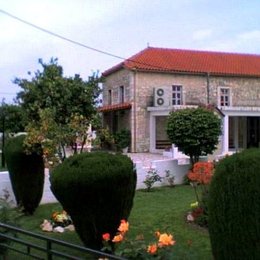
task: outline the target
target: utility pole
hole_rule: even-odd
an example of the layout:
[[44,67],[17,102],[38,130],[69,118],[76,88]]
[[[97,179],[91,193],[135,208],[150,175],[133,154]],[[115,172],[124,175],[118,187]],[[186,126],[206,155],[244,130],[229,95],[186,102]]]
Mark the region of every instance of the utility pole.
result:
[[6,167],[5,166],[5,157],[4,153],[5,141],[5,115],[3,112],[2,117],[2,147],[1,160],[2,168]]

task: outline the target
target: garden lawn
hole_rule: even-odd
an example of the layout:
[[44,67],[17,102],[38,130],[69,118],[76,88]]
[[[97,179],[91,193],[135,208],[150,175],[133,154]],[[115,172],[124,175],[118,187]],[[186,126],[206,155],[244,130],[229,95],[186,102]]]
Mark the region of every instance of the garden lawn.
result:
[[[127,235],[127,240],[134,240],[137,236],[142,235],[147,245],[151,242],[155,241],[154,232],[159,230],[162,233],[166,232],[173,235],[176,243],[172,248],[174,255],[174,259],[213,259],[211,252],[209,237],[207,230],[186,222],[186,213],[190,208],[190,204],[196,201],[192,186],[185,186],[168,187],[158,188],[153,188],[151,192],[147,192],[143,190],[136,191],[134,205],[129,220],[129,231]],[[23,216],[20,220],[20,227],[26,230],[43,234],[47,236],[73,243],[83,245],[75,232],[55,233],[48,233],[40,231],[40,225],[44,219],[50,219],[52,212],[62,210],[60,204],[46,204],[40,206],[36,211],[33,216]],[[12,256],[11,251],[9,256]],[[24,259],[20,257],[18,259]]]

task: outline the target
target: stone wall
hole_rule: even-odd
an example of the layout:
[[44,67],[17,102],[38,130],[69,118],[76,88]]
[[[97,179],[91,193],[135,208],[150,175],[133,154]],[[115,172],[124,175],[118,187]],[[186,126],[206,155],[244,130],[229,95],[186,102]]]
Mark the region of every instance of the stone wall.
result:
[[[255,106],[260,106],[260,79],[254,78],[249,78],[212,76],[206,74],[194,75],[162,73],[142,72],[135,72],[123,69],[108,76],[104,86],[105,94],[107,89],[115,89],[114,95],[117,95],[116,89],[120,86],[124,85],[126,93],[126,101],[132,102],[131,114],[130,118],[131,126],[131,131],[136,133],[136,139],[135,152],[144,152],[149,151],[150,139],[150,130],[149,126],[150,122],[149,112],[147,111],[147,107],[153,107],[153,96],[154,88],[161,87],[169,87],[171,90],[172,85],[181,85],[183,90],[184,99],[184,104],[189,105],[196,105],[209,103],[216,106],[219,105],[219,87],[226,87],[230,89],[231,97],[231,106],[246,106],[250,107]],[[104,106],[106,103],[106,96],[104,96]],[[134,106],[134,100],[136,100],[136,106]],[[115,96],[113,100],[117,100]],[[137,117],[133,117],[135,113]]]
[[142,152],[142,149],[149,149],[150,140],[146,137],[149,136],[149,113],[146,108],[153,105],[151,105],[153,98],[153,90],[157,87],[167,87],[171,88],[172,85],[181,85],[183,89],[184,99],[185,105],[192,105],[207,104],[208,100],[210,104],[219,105],[218,95],[220,87],[226,87],[230,88],[231,94],[231,106],[260,106],[260,80],[255,78],[224,77],[220,77],[203,75],[179,75],[175,74],[138,72],[136,78],[138,103],[137,110],[140,111],[137,115],[137,128],[138,136],[137,143],[143,145],[137,145],[137,152]]
[[218,93],[218,88],[221,87],[226,87],[230,88],[231,92],[231,105],[234,106],[250,107],[255,106],[260,106],[260,79],[256,78],[249,78],[229,77],[211,77],[210,80],[210,101],[213,103],[218,105],[217,99]]
[[108,105],[108,90],[112,90],[112,104],[118,104],[119,102],[119,90],[120,86],[124,86],[125,96],[125,102],[132,102],[133,100],[133,74],[131,71],[127,70],[120,70],[111,75],[107,77],[106,77],[105,81],[103,85],[103,105]]

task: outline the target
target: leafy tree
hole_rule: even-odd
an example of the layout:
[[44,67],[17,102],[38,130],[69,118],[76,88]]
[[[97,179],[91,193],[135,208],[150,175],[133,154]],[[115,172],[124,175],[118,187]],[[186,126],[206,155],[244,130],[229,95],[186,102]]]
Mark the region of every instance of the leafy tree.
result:
[[6,145],[5,150],[7,166],[12,187],[13,192],[18,206],[27,214],[33,214],[35,210],[38,206],[41,200],[43,194],[44,180],[44,163],[40,148],[38,149],[39,153],[34,152],[27,154],[24,148],[24,139],[27,135],[20,135],[9,139]]
[[25,122],[24,121],[24,114],[22,109],[21,106],[11,104],[11,105],[5,103],[4,99],[3,98],[0,108],[0,130],[1,134],[0,143],[0,147],[2,151],[1,158],[1,166],[5,168],[5,161],[4,148],[6,139],[10,137],[9,133],[13,133],[22,132],[24,131]]
[[75,143],[77,137],[83,133],[83,128],[86,129],[96,116],[97,110],[97,105],[99,101],[100,89],[99,84],[102,80],[97,74],[93,74],[86,82],[77,74],[73,77],[67,77],[63,76],[63,68],[58,64],[58,60],[52,58],[48,64],[44,63],[40,58],[39,62],[43,70],[37,70],[30,79],[15,79],[15,83],[21,87],[22,91],[18,93],[17,98],[18,102],[24,110],[28,122],[31,122],[25,127],[28,134],[25,142],[29,148],[35,143],[41,143],[46,156],[56,158],[55,153],[58,153],[61,161],[66,157],[65,146],[71,144]]
[[196,108],[190,108],[174,111],[170,113],[167,124],[167,133],[170,140],[178,147],[180,151],[189,156],[191,161],[192,165],[199,160],[199,156],[207,154],[211,154],[215,150],[218,143],[218,139],[221,132],[221,121],[219,117],[211,110],[207,108],[201,107]]
[[[0,107],[0,132],[3,132],[3,130],[8,133],[12,133],[23,132],[24,130],[25,125],[23,111],[21,107],[22,106],[11,104],[6,104],[3,100],[2,103]],[[4,130],[3,127],[3,120],[4,122]]]

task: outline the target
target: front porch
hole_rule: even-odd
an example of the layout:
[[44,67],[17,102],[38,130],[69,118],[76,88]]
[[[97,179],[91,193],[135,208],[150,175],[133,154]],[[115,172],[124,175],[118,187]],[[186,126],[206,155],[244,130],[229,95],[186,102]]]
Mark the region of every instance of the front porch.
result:
[[242,110],[235,109],[237,110],[226,109],[223,111],[224,115],[223,121],[222,142],[222,154],[226,154],[231,153],[238,152],[244,149],[255,147],[260,147],[260,108],[251,108],[251,110],[245,108]]
[[[260,108],[256,107],[221,107],[220,110],[222,114],[222,134],[219,139],[218,149],[214,152],[213,159],[222,157],[228,154],[232,154],[251,147],[260,147]],[[150,153],[165,153],[166,149],[172,154],[171,158],[180,158],[182,155],[185,159],[185,155],[180,153],[176,147],[172,147],[166,132],[167,118],[170,112],[170,110],[166,108],[149,109],[150,113]]]

